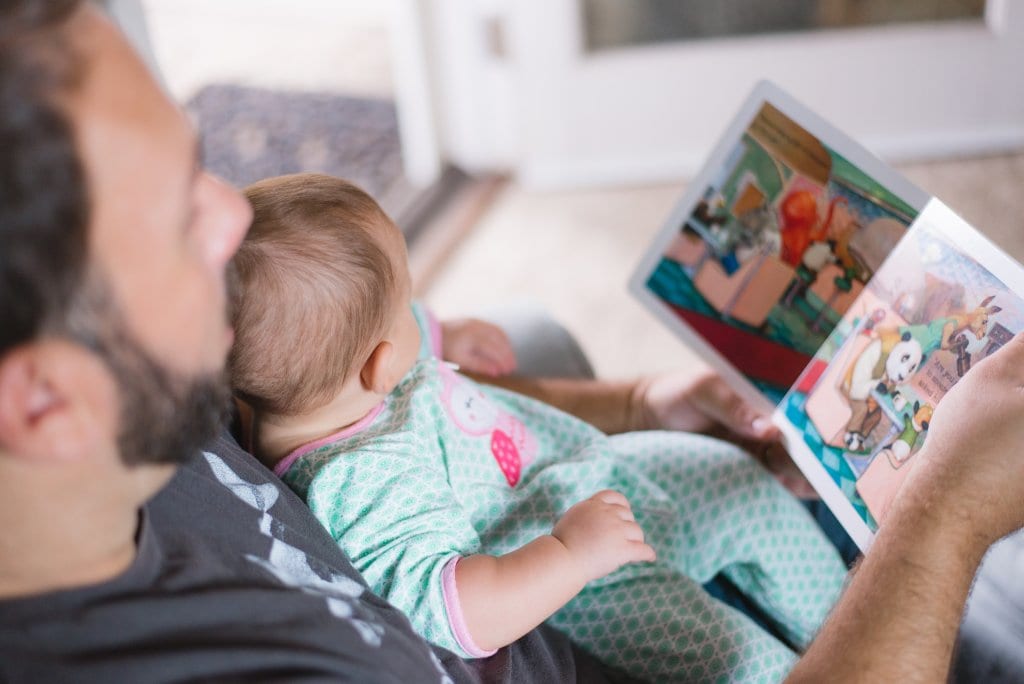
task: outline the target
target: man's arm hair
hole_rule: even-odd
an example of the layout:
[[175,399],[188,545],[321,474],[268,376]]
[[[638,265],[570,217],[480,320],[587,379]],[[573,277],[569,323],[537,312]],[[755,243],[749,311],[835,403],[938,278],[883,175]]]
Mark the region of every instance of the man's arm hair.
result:
[[1020,334],[971,369],[937,404],[927,438],[881,527],[873,546],[820,634],[793,672],[790,681],[945,681],[950,666],[956,634],[973,578],[988,547],[1000,538],[1024,527],[1024,459],[1019,458],[1024,436],[1024,334]]
[[956,636],[972,581],[989,543],[972,535],[970,526],[937,510],[942,493],[918,486],[895,502],[869,552],[854,571],[851,582],[819,634],[790,675],[786,682],[946,682],[951,664]]
[[511,376],[489,377],[468,373],[476,382],[498,386],[537,399],[588,422],[607,434],[616,434],[644,427],[642,398],[639,394],[641,387],[639,381],[612,381],[570,378],[532,378]]

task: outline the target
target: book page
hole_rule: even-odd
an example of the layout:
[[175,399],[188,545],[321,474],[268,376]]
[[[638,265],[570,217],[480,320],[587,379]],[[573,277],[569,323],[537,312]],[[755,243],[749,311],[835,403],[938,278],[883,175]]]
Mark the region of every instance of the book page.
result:
[[761,410],[771,411],[813,357],[925,203],[927,196],[835,129],[768,82],[756,88],[726,132],[700,175],[693,181],[631,280],[631,290],[664,322],[705,357],[735,387]]
[[1024,329],[1024,270],[936,199],[931,201],[844,315],[776,411],[775,419],[787,437],[787,447],[802,470],[861,548],[866,550],[926,439],[932,414],[946,393],[964,374]]

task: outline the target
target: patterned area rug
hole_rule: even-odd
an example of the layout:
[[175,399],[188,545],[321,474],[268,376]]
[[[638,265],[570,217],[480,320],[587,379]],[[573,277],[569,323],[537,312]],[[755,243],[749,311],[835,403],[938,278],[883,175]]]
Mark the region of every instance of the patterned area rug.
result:
[[229,85],[210,85],[199,91],[185,106],[201,133],[205,163],[209,169],[239,187],[269,176],[299,172],[320,172],[343,177],[356,183],[381,201],[398,183],[403,173],[395,107],[391,101],[357,98],[331,94],[293,93]]

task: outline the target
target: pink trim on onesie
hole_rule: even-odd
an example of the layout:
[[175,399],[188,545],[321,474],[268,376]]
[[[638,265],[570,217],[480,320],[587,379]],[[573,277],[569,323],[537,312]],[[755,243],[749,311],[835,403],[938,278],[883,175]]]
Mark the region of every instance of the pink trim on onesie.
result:
[[482,650],[473,640],[466,625],[459,597],[455,579],[455,569],[461,557],[455,556],[447,562],[442,571],[442,590],[451,628],[458,644],[473,658],[480,658],[487,657],[496,653],[496,649],[488,651]]
[[381,402],[365,416],[355,423],[337,432],[315,441],[303,445],[291,452],[274,467],[273,471],[275,475],[282,477],[298,458],[332,442],[351,436],[366,428],[384,409],[385,403]]
[[440,359],[442,356],[442,329],[439,320],[429,309],[425,309],[429,328],[430,342],[434,355]]

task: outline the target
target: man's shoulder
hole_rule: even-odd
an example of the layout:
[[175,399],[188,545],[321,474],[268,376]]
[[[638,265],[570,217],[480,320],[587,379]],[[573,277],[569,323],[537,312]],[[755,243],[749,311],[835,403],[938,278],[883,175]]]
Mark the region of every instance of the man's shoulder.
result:
[[224,435],[181,468],[166,488],[145,507],[140,525],[138,558],[128,572],[102,585],[0,603],[0,681],[129,681],[232,680],[248,676],[263,681],[319,678],[331,681],[386,682],[426,682],[607,681],[608,673],[555,630],[539,629],[487,659],[465,663],[446,651],[433,652],[397,610],[367,590],[359,575],[304,505],[267,470]]
[[319,673],[341,681],[445,681],[446,676],[427,645],[414,635],[403,615],[369,592],[347,560],[297,500],[257,462],[223,438],[181,468],[166,488],[144,508],[139,529],[137,557],[127,572],[99,585],[0,604],[0,679],[145,681],[230,678],[248,673]]

